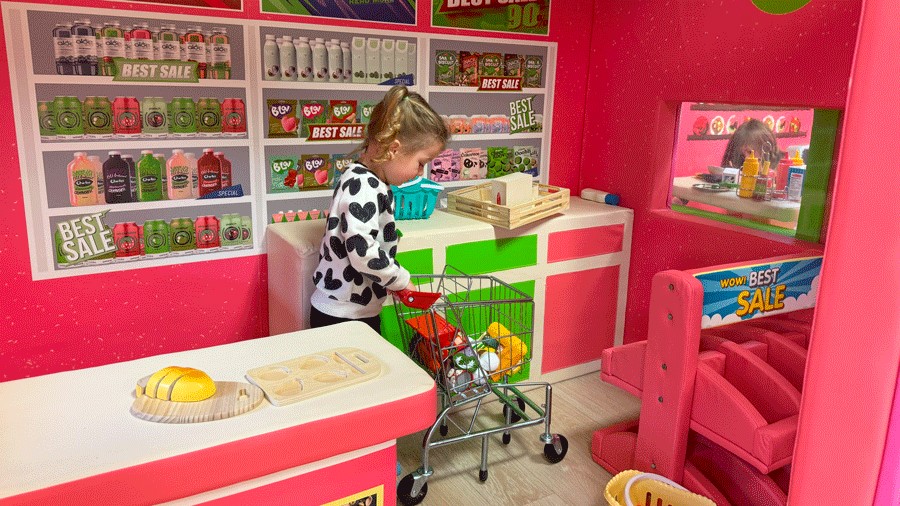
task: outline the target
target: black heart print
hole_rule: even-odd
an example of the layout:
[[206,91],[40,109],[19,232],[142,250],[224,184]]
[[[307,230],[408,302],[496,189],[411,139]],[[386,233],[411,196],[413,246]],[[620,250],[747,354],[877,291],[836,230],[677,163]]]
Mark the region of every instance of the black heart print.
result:
[[319,256],[321,256],[320,260],[323,258],[329,262],[333,261],[333,260],[330,254],[330,251],[327,245],[323,245],[322,250],[323,248],[323,254]]
[[379,183],[378,179],[373,177],[369,177],[367,181],[368,183],[373,189],[378,188]]
[[332,216],[330,216],[327,221],[327,230],[333,230],[339,226],[340,220],[339,218]]
[[355,251],[358,257],[364,256],[368,247],[368,243],[364,237],[358,234],[347,239],[345,245],[348,251]]
[[393,259],[396,256],[397,246],[393,246],[389,251],[389,257]]
[[360,295],[355,293],[351,294],[350,301],[364,306],[368,305],[372,298],[372,292],[370,288],[366,287]]
[[370,279],[375,283],[381,283],[381,281],[382,281],[380,277],[370,273],[364,273],[364,277],[365,276]]
[[394,222],[388,222],[384,228],[383,235],[385,242],[391,242],[397,240],[396,225]]
[[393,214],[393,209],[391,208],[392,202],[392,196],[382,194],[378,194],[377,198],[378,206],[378,211],[382,214],[388,212]]
[[376,240],[377,240],[379,231],[376,229],[372,229],[369,234]]
[[317,285],[321,279],[322,277],[322,273],[317,271],[314,273],[313,280],[315,285]]
[[343,242],[341,242],[339,238],[332,236],[330,239],[331,248],[335,255],[340,259],[347,258],[347,253],[346,248]]
[[372,289],[376,298],[381,299],[387,296],[387,290],[379,284],[374,284],[373,286],[372,284]]
[[377,270],[381,270],[386,268],[390,265],[390,261],[384,252],[384,251],[379,250],[379,259],[371,259],[367,264],[370,269]]
[[330,267],[326,272],[324,278],[324,288],[331,291],[336,290],[342,286],[343,282],[337,279],[332,278],[333,271]]
[[363,206],[356,202],[352,202],[349,206],[349,212],[357,219],[363,222],[368,222],[376,213],[376,206],[373,202],[368,202]]
[[341,213],[340,219],[341,229],[342,234],[346,234],[348,230],[348,223],[346,215],[346,213]]
[[396,280],[397,278],[395,277],[397,276],[393,277],[386,283],[386,286],[389,286],[393,284]]
[[359,179],[355,178],[350,178],[343,184],[342,189],[349,192],[351,196],[355,195],[359,192],[361,188],[361,184]]
[[352,282],[356,285],[361,285],[364,283],[364,279],[362,275],[355,269],[349,265],[343,270],[343,279],[348,282]]
[[353,174],[365,175],[371,173],[366,169],[358,166],[353,168],[351,172],[355,173]]

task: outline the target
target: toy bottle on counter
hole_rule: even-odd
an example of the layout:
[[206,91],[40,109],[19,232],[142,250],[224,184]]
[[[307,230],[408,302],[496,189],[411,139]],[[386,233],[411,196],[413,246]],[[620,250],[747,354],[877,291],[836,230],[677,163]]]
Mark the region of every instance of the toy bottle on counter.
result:
[[789,200],[796,202],[800,202],[802,195],[802,190],[805,179],[806,166],[801,156],[799,151],[795,151],[795,157],[791,159],[791,165],[788,169],[787,182],[787,195]]
[[98,203],[97,188],[97,176],[94,165],[88,160],[86,152],[76,152],[72,161],[68,164],[67,169],[69,187],[70,205],[77,206],[95,205]]
[[741,171],[741,179],[739,187],[737,191],[737,195],[742,198],[752,198],[756,182],[757,177],[759,173],[759,162],[752,150],[751,150],[749,155],[745,158]]
[[771,192],[772,180],[770,172],[770,160],[765,160],[759,174],[756,179],[752,197],[755,200],[761,201],[766,200],[771,200]]

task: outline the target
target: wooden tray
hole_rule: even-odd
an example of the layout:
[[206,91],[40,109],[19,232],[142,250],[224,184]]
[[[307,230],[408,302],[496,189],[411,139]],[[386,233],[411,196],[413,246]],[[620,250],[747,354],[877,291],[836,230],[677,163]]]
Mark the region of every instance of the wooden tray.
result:
[[[241,382],[223,382],[215,381],[216,393],[211,397],[202,401],[192,402],[177,402],[158,399],[143,395],[137,396],[130,410],[133,415],[144,420],[163,423],[185,423],[202,422],[223,419],[238,415],[251,410],[260,404],[264,397],[262,390],[255,385]],[[146,386],[149,376],[138,381],[139,390]]]
[[563,211],[569,208],[570,193],[569,189],[556,186],[534,183],[538,187],[539,197],[531,201],[513,206],[505,206],[492,203],[490,199],[491,189],[491,183],[484,183],[448,193],[448,212],[480,220],[505,229],[513,229]]
[[256,368],[247,372],[246,378],[264,391],[267,398],[273,405],[282,406],[334,391],[348,386],[370,380],[379,376],[382,371],[382,363],[374,356],[357,348],[346,347],[331,349]]

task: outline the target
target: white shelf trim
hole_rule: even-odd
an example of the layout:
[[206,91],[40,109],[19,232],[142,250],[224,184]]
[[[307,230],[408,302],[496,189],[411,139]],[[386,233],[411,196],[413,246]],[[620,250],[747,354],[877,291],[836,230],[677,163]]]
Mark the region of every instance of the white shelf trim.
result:
[[48,216],[64,216],[85,215],[97,212],[108,211],[112,213],[145,210],[166,209],[211,206],[248,203],[252,202],[252,196],[246,195],[242,197],[223,198],[213,199],[194,199],[164,200],[144,202],[136,202],[116,204],[107,204],[88,206],[50,208],[47,212]]

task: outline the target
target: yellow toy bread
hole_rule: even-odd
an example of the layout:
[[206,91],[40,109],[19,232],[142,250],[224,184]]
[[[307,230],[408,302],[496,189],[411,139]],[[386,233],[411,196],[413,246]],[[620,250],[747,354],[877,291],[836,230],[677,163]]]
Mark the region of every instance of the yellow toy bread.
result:
[[180,402],[193,402],[205,400],[213,396],[216,391],[216,384],[205,372],[192,368],[172,366],[161,369],[150,376],[145,387],[137,386],[136,394],[167,401]]

